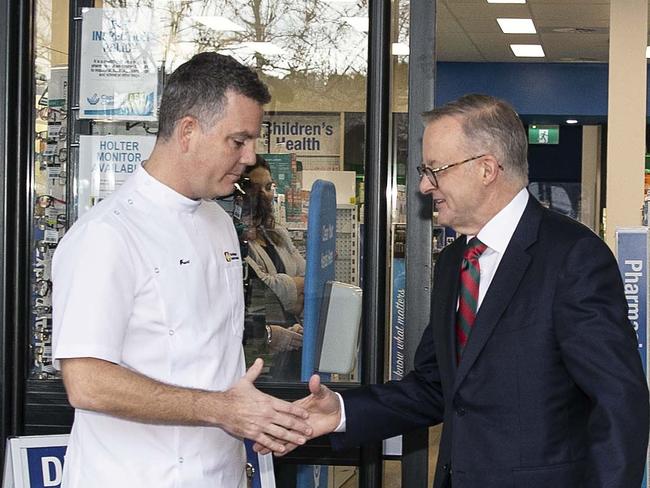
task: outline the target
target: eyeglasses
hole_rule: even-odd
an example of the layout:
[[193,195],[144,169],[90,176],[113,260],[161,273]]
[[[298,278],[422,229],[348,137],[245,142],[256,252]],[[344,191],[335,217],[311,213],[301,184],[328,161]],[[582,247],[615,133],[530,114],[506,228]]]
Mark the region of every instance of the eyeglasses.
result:
[[482,154],[477,156],[471,157],[462,161],[448,164],[435,168],[429,167],[423,164],[416,168],[418,173],[421,180],[425,175],[433,187],[437,190],[438,186],[437,173],[447,170],[453,167],[461,165],[474,160],[479,159],[487,155],[488,154]]

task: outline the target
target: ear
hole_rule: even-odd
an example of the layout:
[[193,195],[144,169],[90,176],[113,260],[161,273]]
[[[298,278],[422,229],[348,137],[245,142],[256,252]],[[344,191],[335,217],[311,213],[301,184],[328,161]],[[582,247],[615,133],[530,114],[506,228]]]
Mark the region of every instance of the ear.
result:
[[201,129],[197,119],[191,116],[186,116],[177,121],[175,129],[174,136],[178,143],[179,148],[184,154],[192,150],[193,144],[201,133]]
[[482,175],[482,181],[484,185],[488,185],[495,181],[497,177],[499,172],[501,171],[499,163],[494,156],[488,154],[480,160]]

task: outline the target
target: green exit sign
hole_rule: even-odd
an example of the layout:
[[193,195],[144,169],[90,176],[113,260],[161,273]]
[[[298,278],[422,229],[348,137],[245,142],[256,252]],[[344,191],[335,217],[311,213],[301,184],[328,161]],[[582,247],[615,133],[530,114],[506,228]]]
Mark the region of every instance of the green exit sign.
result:
[[528,134],[529,144],[559,144],[559,125],[530,125],[528,129]]

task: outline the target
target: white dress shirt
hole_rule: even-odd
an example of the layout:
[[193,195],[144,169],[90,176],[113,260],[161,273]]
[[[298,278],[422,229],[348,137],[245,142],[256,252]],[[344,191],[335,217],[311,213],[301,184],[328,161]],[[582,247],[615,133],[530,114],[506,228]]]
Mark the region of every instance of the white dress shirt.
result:
[[[511,239],[528,203],[529,193],[525,187],[501,210],[490,220],[484,226],[477,235],[478,239],[488,247],[479,258],[480,272],[479,292],[477,310],[479,309]],[[345,407],[342,397],[337,393],[340,403],[341,421],[334,432],[344,432],[346,425]],[[475,236],[467,236],[467,241]]]

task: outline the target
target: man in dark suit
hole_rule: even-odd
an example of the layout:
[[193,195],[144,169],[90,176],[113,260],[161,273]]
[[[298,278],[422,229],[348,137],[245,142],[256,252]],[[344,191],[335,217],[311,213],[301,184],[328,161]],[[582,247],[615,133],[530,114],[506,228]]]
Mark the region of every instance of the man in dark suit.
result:
[[317,435],[337,431],[332,437],[334,447],[352,446],[444,422],[434,488],[638,488],[641,483],[647,448],[649,424],[648,391],[616,261],[602,240],[581,224],[546,209],[527,193],[527,137],[519,117],[507,103],[487,96],[470,95],[425,114],[420,191],[434,199],[440,224],[454,228],[462,236],[442,251],[435,267],[430,321],[416,353],[415,370],[398,382],[367,386],[338,395],[321,385],[317,375],[310,380],[311,395],[300,401],[311,413],[309,420]]

